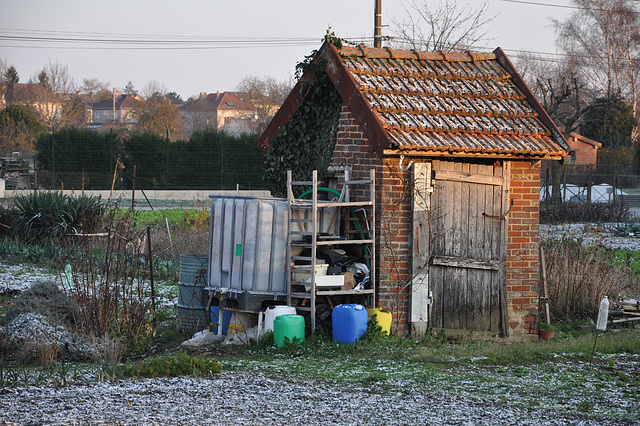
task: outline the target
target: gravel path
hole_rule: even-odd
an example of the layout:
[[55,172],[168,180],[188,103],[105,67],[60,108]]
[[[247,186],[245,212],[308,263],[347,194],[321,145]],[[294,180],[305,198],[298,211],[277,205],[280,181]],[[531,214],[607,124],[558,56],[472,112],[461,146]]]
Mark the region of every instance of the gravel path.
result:
[[264,373],[239,373],[225,372],[216,377],[199,379],[181,378],[126,381],[60,388],[13,388],[0,391],[0,424],[94,424],[149,425],[179,424],[183,425],[210,424],[248,425],[259,424],[277,425],[296,424],[400,424],[473,425],[508,424],[530,425],[591,424],[613,424],[617,423],[585,421],[575,416],[558,415],[556,410],[548,411],[541,407],[519,408],[497,401],[493,403],[473,401],[457,394],[456,389],[433,389],[430,393],[423,390],[385,384],[384,389],[368,388],[356,385],[335,385],[322,382],[273,377]]

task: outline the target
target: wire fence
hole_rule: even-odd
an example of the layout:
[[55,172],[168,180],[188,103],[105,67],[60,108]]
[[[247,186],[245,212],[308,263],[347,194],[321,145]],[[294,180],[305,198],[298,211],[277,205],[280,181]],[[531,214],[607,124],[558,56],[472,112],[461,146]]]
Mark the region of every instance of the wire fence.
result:
[[233,137],[218,133],[201,135],[188,141],[170,142],[164,138],[151,135],[134,136],[124,142],[112,134],[97,134],[93,132],[70,130],[42,137],[38,142],[38,150],[34,160],[34,172],[18,183],[16,187],[50,189],[116,189],[129,190],[135,188],[154,190],[217,189],[223,190],[236,189],[257,190],[268,189],[268,184],[264,179],[262,148],[257,147],[256,137]]
[[[97,172],[89,168],[76,171],[55,171],[37,170],[32,174],[30,186],[45,189],[112,189],[132,190],[135,181],[135,188],[163,190],[168,189],[268,189],[268,185],[264,180],[262,157],[252,158],[244,152],[227,152],[225,160],[221,159],[219,153],[202,151],[189,153],[188,157],[181,158],[179,162],[169,158],[150,167],[130,161],[118,163],[119,157],[106,160],[113,164],[112,172]],[[158,153],[147,152],[150,157]]]
[[611,203],[622,203],[632,206],[640,206],[640,171],[633,167],[628,167],[618,171],[616,165],[585,166],[567,165],[554,169],[550,167],[544,168],[541,175],[540,198],[542,202]]

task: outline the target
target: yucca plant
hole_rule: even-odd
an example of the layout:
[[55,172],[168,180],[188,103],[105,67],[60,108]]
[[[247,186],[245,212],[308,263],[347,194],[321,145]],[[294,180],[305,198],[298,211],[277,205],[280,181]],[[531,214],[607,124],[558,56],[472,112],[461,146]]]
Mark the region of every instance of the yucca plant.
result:
[[14,203],[18,211],[17,218],[13,228],[17,235],[28,240],[41,240],[47,238],[59,238],[69,234],[73,234],[81,232],[90,232],[98,223],[104,212],[104,208],[99,197],[82,195],[75,197],[71,197],[60,192],[35,192],[29,194],[16,197]]

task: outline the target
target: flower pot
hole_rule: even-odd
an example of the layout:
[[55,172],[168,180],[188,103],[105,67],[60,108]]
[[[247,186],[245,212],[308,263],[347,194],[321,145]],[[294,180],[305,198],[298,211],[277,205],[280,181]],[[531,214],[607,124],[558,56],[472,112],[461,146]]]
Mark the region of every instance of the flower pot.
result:
[[555,331],[541,330],[539,330],[539,339],[542,340],[551,340],[554,336]]

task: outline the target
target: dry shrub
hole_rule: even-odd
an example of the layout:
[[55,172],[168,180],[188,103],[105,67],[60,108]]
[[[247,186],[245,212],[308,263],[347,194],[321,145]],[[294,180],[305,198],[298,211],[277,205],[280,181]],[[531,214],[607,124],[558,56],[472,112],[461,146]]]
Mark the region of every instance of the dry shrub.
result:
[[165,260],[175,260],[179,259],[181,254],[202,253],[209,253],[210,233],[209,217],[198,214],[192,223],[172,226],[168,231],[165,224],[159,224],[151,229],[151,239],[159,257]]
[[631,216],[629,206],[625,204],[601,203],[577,202],[564,202],[560,203],[543,203],[540,207],[540,222],[552,224],[557,223],[573,223],[606,222],[627,222]]
[[28,364],[46,367],[51,365],[57,362],[60,348],[57,342],[47,342],[38,335],[34,335],[33,340],[25,343],[21,348],[21,362]]
[[94,346],[99,350],[100,358],[103,361],[109,363],[118,363],[122,360],[124,349],[121,343],[116,339],[111,338],[111,337],[107,335],[100,339],[94,339]]
[[38,313],[50,318],[54,319],[61,324],[73,324],[77,307],[75,300],[60,290],[57,283],[50,281],[40,281],[35,283],[28,289],[22,292],[18,299],[14,301],[3,320],[4,324],[10,323],[13,319],[22,314],[29,313]]
[[595,318],[598,312],[600,301],[604,295],[616,297],[638,289],[638,276],[632,272],[630,266],[616,262],[613,250],[609,250],[599,245],[585,245],[581,238],[564,237],[558,240],[548,239],[544,244],[550,307],[554,317],[565,320],[570,319]]
[[76,300],[78,307],[75,319],[77,326],[86,333],[101,339],[110,336],[118,339],[130,351],[138,353],[144,350],[144,346],[149,340],[145,338],[153,315],[150,297],[150,289],[147,282],[149,271],[145,231],[135,231],[130,216],[122,215],[116,220],[113,214],[105,219],[105,235],[80,237],[76,242],[75,250],[79,255],[70,261],[72,272],[68,290]]

